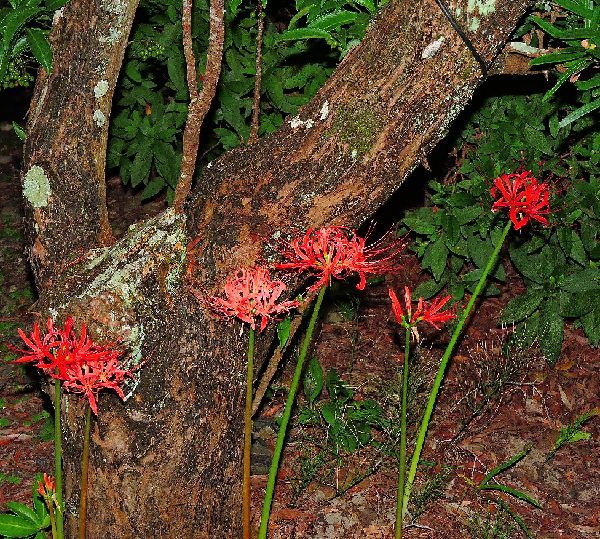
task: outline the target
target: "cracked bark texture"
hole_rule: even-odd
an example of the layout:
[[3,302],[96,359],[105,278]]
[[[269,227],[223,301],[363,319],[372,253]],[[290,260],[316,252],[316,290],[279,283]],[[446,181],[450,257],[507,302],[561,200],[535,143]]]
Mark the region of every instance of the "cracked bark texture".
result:
[[[97,339],[123,336],[131,349],[130,364],[146,361],[125,405],[112,396],[101,396],[99,417],[92,427],[88,534],[90,538],[188,537],[227,538],[239,535],[241,524],[241,452],[246,334],[213,319],[190,293],[185,269],[191,267],[206,293],[217,293],[231,270],[273,257],[277,239],[310,226],[341,224],[354,227],[366,221],[395,191],[444,134],[482,80],[479,66],[433,0],[418,2],[392,1],[376,18],[362,43],[350,52],[315,98],[273,135],[226,154],[204,171],[183,216],[170,211],[136,226],[113,244],[107,231],[104,180],[107,122],[99,126],[97,109],[109,118],[110,101],[136,2],[132,0],[71,0],[51,34],[56,56],[53,74],[39,76],[31,109],[23,176],[31,247],[30,256],[41,298],[38,311],[88,322]],[[469,37],[488,63],[496,56],[530,3],[526,0],[499,0],[481,3],[459,0],[452,7],[463,27],[478,28]],[[65,437],[66,496],[71,538],[75,536],[73,512],[78,502],[78,474],[83,408],[77,398],[67,397]],[[49,197],[32,198],[30,169],[40,165],[49,180]],[[108,81],[108,92],[97,99],[95,90],[99,79]],[[256,350],[267,349],[271,336],[262,335]]]

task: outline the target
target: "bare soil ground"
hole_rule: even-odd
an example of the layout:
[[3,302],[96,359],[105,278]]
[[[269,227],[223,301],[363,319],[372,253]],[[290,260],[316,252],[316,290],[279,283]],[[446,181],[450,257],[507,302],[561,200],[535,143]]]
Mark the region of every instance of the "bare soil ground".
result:
[[[447,375],[435,411],[416,484],[406,538],[474,539],[524,537],[512,518],[498,503],[501,498],[539,539],[597,539],[600,535],[600,421],[594,416],[583,427],[592,437],[561,447],[552,458],[547,458],[561,429],[583,413],[600,406],[600,350],[589,347],[581,331],[568,327],[560,360],[554,368],[548,367],[535,348],[522,352],[501,353],[511,329],[498,327],[498,316],[506,302],[523,288],[518,276],[507,267],[509,277],[500,297],[486,299],[471,323]],[[323,428],[295,425],[286,450],[272,514],[272,538],[393,538],[397,470],[394,458],[384,449],[394,445],[398,430],[392,425],[374,434],[378,447],[369,446],[334,456],[327,451],[319,458],[319,446],[328,448],[328,433]],[[37,378],[5,361],[12,358],[5,344],[18,344],[17,327],[29,328],[35,317],[35,295],[23,253],[21,198],[18,174],[20,145],[4,123],[0,135],[0,335],[2,360],[0,367],[0,507],[9,500],[30,501],[33,474],[52,470],[52,443],[48,439],[47,405]],[[402,359],[397,329],[392,322],[387,288],[413,287],[423,279],[415,259],[407,256],[404,271],[361,293],[331,301],[314,352],[325,371],[335,369],[354,391],[354,400],[376,399],[389,419],[398,407],[397,378]],[[448,336],[443,332],[425,332],[413,358],[410,436],[413,432]],[[256,448],[253,482],[254,520],[257,525],[270,455],[274,440],[274,419],[284,403],[284,391],[275,391],[255,422]],[[119,178],[109,179],[109,210],[121,233],[129,223],[164,208],[163,200],[141,207],[139,198],[121,189]],[[541,509],[497,491],[481,491],[475,487],[490,470],[527,447],[531,448],[526,457],[498,476],[499,483],[528,493],[542,505]],[[293,365],[288,364],[276,382],[284,386],[290,380]]]

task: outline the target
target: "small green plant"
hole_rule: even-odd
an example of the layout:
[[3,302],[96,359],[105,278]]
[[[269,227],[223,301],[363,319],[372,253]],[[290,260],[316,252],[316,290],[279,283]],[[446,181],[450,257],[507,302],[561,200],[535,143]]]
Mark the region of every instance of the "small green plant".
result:
[[32,507],[18,502],[10,501],[5,504],[9,511],[0,515],[0,535],[11,538],[26,538],[43,539],[47,536],[44,531],[51,527],[51,517],[46,506],[43,496],[38,492],[38,485],[43,482],[42,474],[38,474],[33,482],[32,503]]
[[553,65],[557,67],[558,79],[556,83],[544,96],[544,100],[548,100],[560,87],[568,81],[574,82],[583,105],[572,111],[559,122],[558,127],[563,128],[600,107],[600,37],[600,2],[592,0],[553,0],[562,10],[562,17],[557,17],[554,25],[544,18],[532,14],[531,20],[549,36],[554,50],[531,61],[532,66]]
[[478,513],[473,514],[469,519],[468,524],[468,528],[471,539],[514,539],[515,533],[517,529],[512,518],[505,511],[501,510],[493,513],[487,512],[484,517]]
[[33,80],[33,76],[29,72],[28,59],[30,54],[49,74],[52,67],[52,52],[47,36],[51,23],[53,13],[65,5],[68,0],[9,0],[10,7],[0,8],[0,89],[19,86],[29,86]]
[[[369,445],[374,441],[372,429],[382,429],[384,422],[381,407],[373,400],[355,400],[353,391],[334,369],[329,370],[325,378],[321,366],[317,359],[313,357],[308,363],[306,373],[303,380],[304,393],[308,406],[302,409],[298,416],[298,424],[304,426],[319,427],[325,430],[327,447],[337,455],[342,452],[351,453],[362,447]],[[329,398],[316,402],[325,386]]]
[[429,475],[421,488],[414,493],[411,499],[409,507],[412,520],[415,521],[422,515],[433,502],[443,497],[444,493],[454,474],[454,470],[452,466],[443,465],[439,466],[433,462],[432,463],[421,461],[421,465],[426,465],[429,469]]
[[22,482],[22,478],[13,474],[1,473],[0,471],[0,484],[1,486],[4,482],[5,483],[16,485],[20,484]]
[[[536,175],[547,177],[555,208],[551,227],[523,232],[512,237],[508,247],[511,262],[524,279],[527,290],[509,303],[501,319],[502,323],[515,325],[514,343],[527,348],[536,341],[548,363],[554,364],[560,356],[565,322],[569,321],[582,328],[592,346],[600,343],[600,137],[594,127],[594,115],[588,115],[559,130],[558,122],[566,107],[556,99],[545,103],[540,95],[488,98],[472,116],[458,138],[457,149],[460,154],[455,171],[444,177],[436,176],[428,183],[427,206],[406,213],[403,220],[404,228],[401,232],[411,232],[415,240],[415,251],[432,278],[416,289],[415,293],[428,299],[445,287],[458,300],[473,291],[491,251],[501,233],[501,222],[484,208],[490,200],[491,178],[511,169],[528,168]],[[500,292],[497,284],[505,281],[505,269],[500,262],[492,270],[490,282],[482,293],[492,295]]]
[[546,460],[552,459],[555,455],[557,451],[561,449],[564,445],[575,443],[579,441],[587,440],[591,439],[591,434],[581,429],[583,425],[595,416],[600,415],[600,408],[594,408],[594,409],[587,411],[580,415],[571,423],[561,428],[558,436],[551,450],[547,455]]
[[[501,484],[496,481],[497,476],[506,470],[514,466],[526,456],[532,448],[528,445],[524,450],[505,461],[500,464],[488,473],[480,483],[476,487],[478,491],[492,491],[504,493],[516,499],[527,502],[537,508],[543,508],[538,502],[528,494],[512,487]],[[510,515],[519,527],[528,538],[532,539],[533,537],[530,531],[522,519],[505,501],[498,497],[493,497],[491,500]]]

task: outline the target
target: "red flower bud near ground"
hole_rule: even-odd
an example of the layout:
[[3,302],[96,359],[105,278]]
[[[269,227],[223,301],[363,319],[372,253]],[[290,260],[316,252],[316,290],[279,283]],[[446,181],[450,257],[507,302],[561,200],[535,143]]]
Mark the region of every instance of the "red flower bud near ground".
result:
[[370,246],[366,246],[366,240],[358,236],[355,231],[346,227],[335,226],[316,229],[309,228],[303,237],[292,240],[286,250],[281,253],[287,261],[276,265],[277,269],[307,271],[319,278],[309,289],[313,291],[328,285],[332,277],[338,279],[344,279],[355,273],[359,276],[358,290],[365,289],[367,275],[379,275],[400,269],[394,260],[405,247],[405,243],[398,240],[383,244],[384,239]]
[[264,330],[270,318],[287,312],[299,306],[299,302],[294,300],[285,301],[277,303],[281,295],[287,288],[282,281],[272,281],[268,269],[261,267],[256,267],[249,269],[240,269],[227,279],[225,286],[225,299],[213,296],[207,299],[208,306],[218,315],[223,318],[238,318],[255,329],[256,319],[260,318],[260,331]]
[[492,207],[492,211],[496,211],[500,208],[509,208],[509,217],[517,231],[524,226],[532,219],[539,221],[544,225],[548,225],[548,221],[544,216],[550,214],[548,185],[544,183],[538,183],[529,170],[521,173],[504,174],[494,180],[494,185],[491,189],[491,194],[496,200]]
[[43,481],[38,481],[38,487],[37,492],[43,497],[51,497],[55,494],[56,487],[54,478],[45,473],[43,475]]

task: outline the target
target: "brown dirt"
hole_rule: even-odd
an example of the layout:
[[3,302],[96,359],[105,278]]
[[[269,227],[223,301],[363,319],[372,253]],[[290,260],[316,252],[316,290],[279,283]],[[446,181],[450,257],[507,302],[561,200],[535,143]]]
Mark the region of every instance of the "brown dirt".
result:
[[[563,446],[550,461],[546,458],[561,428],[583,412],[600,406],[600,350],[589,347],[580,330],[567,327],[561,359],[555,368],[549,368],[535,349],[503,359],[501,348],[511,330],[498,327],[497,318],[502,306],[523,288],[518,276],[508,270],[509,279],[500,297],[485,300],[456,353],[438,401],[423,457],[429,465],[420,467],[415,494],[436,477],[441,478],[438,496],[422,502],[422,515],[406,527],[405,538],[522,537],[519,531],[487,536],[469,531],[469,522],[479,513],[482,523],[503,513],[493,501],[497,493],[479,491],[474,487],[491,469],[529,445],[533,448],[521,462],[498,476],[502,483],[530,494],[544,506],[541,510],[505,495],[501,496],[540,539],[592,539],[600,536],[600,470],[597,465],[600,454],[600,422],[596,416],[584,426],[592,439]],[[310,439],[324,432],[298,427],[292,431],[283,462],[272,515],[272,538],[392,538],[397,474],[394,459],[373,447],[363,448],[318,472],[316,479],[299,488],[301,456],[317,452]],[[332,301],[321,327],[315,353],[325,370],[333,368],[356,390],[356,399],[378,399],[386,413],[393,414],[397,402],[396,381],[402,356],[395,325],[391,322],[387,286],[400,290],[406,284],[413,287],[422,279],[415,259],[407,257],[405,271],[355,296],[361,300],[358,309],[350,310]],[[9,500],[30,501],[33,474],[52,469],[52,444],[39,438],[45,422],[38,417],[44,406],[39,381],[4,361],[0,365],[0,386],[4,403],[0,417],[7,420],[0,430],[0,506]],[[3,356],[10,358],[5,343],[17,344],[16,327],[29,327],[36,311],[23,252],[20,191],[18,182],[19,146],[4,124],[0,136],[0,324]],[[444,332],[425,332],[414,359],[415,378],[421,380],[421,389],[413,400],[412,431],[448,335]],[[163,200],[141,207],[139,198],[123,191],[118,178],[111,178],[109,183],[109,208],[116,233],[123,232],[128,224],[164,208]],[[514,369],[503,389],[476,418],[471,408],[481,402],[482,381],[491,381],[504,369]],[[265,406],[256,424],[267,425],[257,436],[272,447],[274,436],[268,425],[283,403],[282,393],[277,393]],[[253,475],[254,523],[258,522],[266,475]],[[376,470],[340,496],[336,490],[374,465]],[[288,364],[280,379],[287,383],[293,365]],[[391,432],[376,434],[379,441],[389,440]]]

